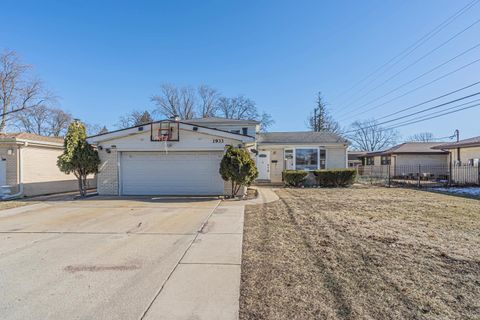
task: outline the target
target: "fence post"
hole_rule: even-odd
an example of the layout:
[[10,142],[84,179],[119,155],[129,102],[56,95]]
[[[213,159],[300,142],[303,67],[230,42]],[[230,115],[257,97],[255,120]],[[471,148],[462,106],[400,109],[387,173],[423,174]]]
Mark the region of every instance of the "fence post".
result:
[[419,163],[418,168],[417,181],[417,185],[419,189],[421,186],[421,176],[420,178],[421,170],[421,166]]
[[453,176],[452,167],[452,162],[450,159],[449,166],[448,182],[448,187],[451,187],[452,183],[452,174]]
[[389,162],[388,167],[388,187],[391,187],[391,165]]

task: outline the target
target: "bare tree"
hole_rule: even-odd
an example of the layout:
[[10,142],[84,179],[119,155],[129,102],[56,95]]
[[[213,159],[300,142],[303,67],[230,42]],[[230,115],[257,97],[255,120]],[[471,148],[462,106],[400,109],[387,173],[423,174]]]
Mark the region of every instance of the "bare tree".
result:
[[194,118],[196,114],[195,110],[196,104],[196,97],[194,89],[190,87],[182,87],[180,90],[180,104],[178,116],[182,119],[185,120],[192,119]]
[[397,131],[381,127],[376,120],[367,120],[363,122],[356,121],[352,124],[347,137],[351,142],[354,149],[364,151],[376,151],[383,150],[396,144],[399,136]]
[[200,99],[200,103],[199,112],[201,117],[204,118],[211,117],[215,116],[218,106],[218,102],[220,95],[217,90],[206,85],[200,85],[198,88],[198,95]]
[[33,108],[41,105],[50,97],[44,89],[40,80],[29,77],[30,66],[22,64],[16,52],[12,51],[6,51],[0,55],[0,107],[2,112],[0,126],[0,131],[4,132],[7,125],[8,115],[29,108]]
[[161,87],[161,91],[159,95],[154,95],[151,99],[157,106],[156,112],[165,117],[169,118],[174,116],[178,116],[182,119],[192,119],[195,115],[195,93],[193,89],[189,87],[178,88],[170,84],[163,84]]
[[72,115],[59,108],[53,108],[42,105],[24,109],[13,116],[14,123],[13,126],[19,131],[32,133],[45,136],[57,136],[55,137],[63,136],[66,132],[68,126],[72,120]]
[[267,132],[269,127],[273,125],[275,122],[271,116],[270,114],[263,112],[259,120],[260,122],[260,130],[263,132]]
[[258,119],[259,117],[258,111],[255,103],[253,100],[249,99],[242,95],[233,98],[221,97],[219,100],[218,109],[219,115],[225,118],[230,119]]
[[307,124],[310,129],[317,132],[322,131],[326,131],[336,133],[340,133],[341,129],[339,123],[335,121],[328,111],[326,104],[320,91],[317,96],[316,102],[316,106],[310,115],[307,120]]
[[429,132],[422,132],[413,135],[407,138],[407,141],[416,142],[431,142],[435,141],[435,139],[433,133]]
[[119,120],[115,126],[120,129],[136,126],[137,126],[148,123],[153,122],[153,119],[151,115],[148,111],[133,111],[127,114],[128,115],[121,116]]
[[105,127],[107,126],[102,126],[98,124],[85,123],[86,132],[87,136],[91,136],[108,132],[108,129]]

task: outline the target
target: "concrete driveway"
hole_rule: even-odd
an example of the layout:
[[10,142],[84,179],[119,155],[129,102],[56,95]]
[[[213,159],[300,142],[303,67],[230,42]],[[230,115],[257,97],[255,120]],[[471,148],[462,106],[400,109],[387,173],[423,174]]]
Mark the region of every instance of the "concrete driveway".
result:
[[100,198],[78,201],[51,201],[24,207],[0,211],[0,313],[2,319],[236,319],[238,315],[238,303],[243,222],[243,205],[233,205],[214,199],[160,199],[142,198],[138,199]]

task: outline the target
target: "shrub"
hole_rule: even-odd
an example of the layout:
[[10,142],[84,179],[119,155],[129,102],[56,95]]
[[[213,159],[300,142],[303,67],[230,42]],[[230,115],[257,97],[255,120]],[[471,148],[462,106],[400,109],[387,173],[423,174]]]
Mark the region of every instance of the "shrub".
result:
[[242,186],[250,186],[253,181],[257,178],[258,172],[255,163],[250,156],[246,149],[236,148],[229,146],[224,155],[221,161],[219,172],[223,180],[231,182],[232,194],[231,192],[232,197],[236,196]]
[[356,176],[356,169],[335,169],[333,170],[317,170],[313,171],[317,181],[318,185],[324,187],[344,187],[352,185],[354,183]]
[[306,177],[307,177],[308,173],[307,171],[295,170],[286,170],[284,171],[283,172],[283,177],[286,184],[290,186],[294,186],[296,187],[300,186],[303,181],[305,181]]

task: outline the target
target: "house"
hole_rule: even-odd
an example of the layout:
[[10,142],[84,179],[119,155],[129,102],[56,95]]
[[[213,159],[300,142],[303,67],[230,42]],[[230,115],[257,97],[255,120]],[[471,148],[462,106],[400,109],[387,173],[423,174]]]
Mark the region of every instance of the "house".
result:
[[386,176],[403,178],[408,177],[412,178],[421,174],[426,176],[439,177],[444,177],[448,175],[448,165],[447,167],[448,152],[432,148],[438,145],[438,143],[426,142],[407,142],[395,146],[383,151],[373,152],[369,152],[361,156],[363,164],[361,175]]
[[454,164],[477,166],[478,168],[480,161],[480,136],[462,140],[460,140],[457,142],[442,144],[435,146],[434,149],[448,151],[449,155],[449,163]]
[[3,196],[14,195],[23,196],[21,195],[30,196],[47,194],[78,190],[77,178],[73,175],[67,175],[60,171],[57,166],[57,158],[63,151],[63,138],[51,137],[47,137],[29,133],[2,133],[0,136],[0,184]]
[[246,147],[256,160],[261,179],[273,181],[281,181],[281,174],[284,169],[297,169],[310,170],[320,168],[346,168],[346,141],[335,135],[323,133],[302,132],[286,133],[259,133],[259,121],[213,118],[184,120],[165,120],[88,137],[89,142],[97,146],[101,162],[97,179],[97,191],[103,195],[218,195],[229,194],[230,184],[223,181],[219,173],[220,162],[228,145]]
[[361,165],[362,165],[362,157],[367,153],[363,151],[348,151],[348,167],[351,168],[355,168]]
[[257,134],[257,168],[259,172],[259,180],[268,181],[273,183],[282,182],[282,172],[285,170],[304,170],[308,171],[322,169],[347,168],[347,151],[348,141],[336,134],[327,132],[270,132]]
[[448,156],[448,152],[442,150],[434,149],[439,143],[425,142],[406,142],[390,148],[384,151],[372,152],[368,152],[361,156],[363,160],[363,165],[367,166],[390,165],[391,167],[410,166],[446,166]]

